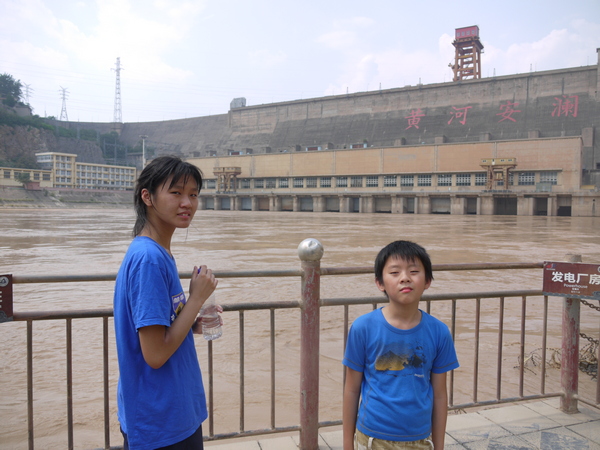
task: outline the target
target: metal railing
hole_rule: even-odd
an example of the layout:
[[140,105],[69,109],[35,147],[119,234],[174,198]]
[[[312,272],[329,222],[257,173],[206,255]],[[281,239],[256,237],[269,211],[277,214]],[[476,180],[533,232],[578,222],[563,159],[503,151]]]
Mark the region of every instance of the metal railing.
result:
[[[207,440],[214,440],[295,431],[299,432],[301,450],[318,449],[318,428],[342,424],[341,420],[319,422],[319,360],[320,310],[325,307],[344,307],[344,317],[342,328],[344,348],[350,323],[349,311],[352,306],[370,305],[374,308],[387,301],[384,297],[338,298],[321,298],[320,277],[362,274],[372,274],[372,267],[335,268],[320,268],[320,262],[323,250],[317,240],[307,239],[299,245],[301,270],[214,272],[217,278],[250,278],[301,277],[301,295],[299,301],[277,301],[231,304],[222,305],[225,314],[237,312],[239,323],[239,404],[239,430],[215,435],[213,343],[208,341],[207,396],[209,412]],[[561,388],[546,393],[547,366],[548,298],[539,290],[513,290],[439,295],[435,294],[424,295],[422,301],[429,313],[433,305],[450,303],[449,327],[453,337],[457,342],[457,321],[465,319],[457,313],[457,305],[467,302],[474,303],[474,331],[470,350],[473,354],[471,362],[473,378],[470,401],[455,403],[455,371],[451,372],[449,378],[449,410],[458,410],[480,406],[554,397],[561,397],[561,409],[570,412],[577,411],[577,400],[598,407],[600,402],[600,381],[596,385],[596,400],[579,397],[577,384],[578,362],[573,358],[564,358],[561,370]],[[104,438],[104,449],[112,448],[110,441],[110,414],[111,394],[109,388],[109,319],[113,314],[112,309],[99,310],[14,313],[13,320],[27,322],[27,397],[28,443],[30,449],[34,449],[33,321],[64,320],[66,332],[67,435],[69,448],[74,448],[72,338],[72,321],[85,318],[102,319]],[[245,430],[245,365],[245,312],[257,310],[269,311],[270,428]],[[275,360],[275,313],[284,309],[300,310],[300,384],[299,389],[300,421],[299,425],[276,427],[275,375],[277,371]],[[481,305],[484,300],[493,301],[498,310],[496,359],[496,380],[494,395],[481,399],[479,393],[481,354],[480,346],[481,330]],[[512,298],[522,299],[519,329],[518,395],[503,397],[502,386],[504,365],[505,301]],[[525,374],[528,369],[525,343],[528,335],[526,315],[528,300],[542,298],[542,324],[539,392],[525,395]],[[446,264],[434,265],[434,272],[530,269],[542,269],[543,263]],[[572,319],[567,328],[563,327],[563,351],[572,352],[573,342],[579,343],[579,299],[565,299],[564,315]],[[96,281],[114,281],[116,274],[83,276],[12,276],[13,283],[64,283]],[[190,278],[190,273],[180,273],[181,279]],[[457,346],[461,363],[466,360]]]

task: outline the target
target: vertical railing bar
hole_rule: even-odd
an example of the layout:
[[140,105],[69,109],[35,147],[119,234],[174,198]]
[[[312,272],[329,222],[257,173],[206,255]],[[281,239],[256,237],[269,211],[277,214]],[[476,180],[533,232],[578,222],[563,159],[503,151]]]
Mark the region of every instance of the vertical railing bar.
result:
[[270,342],[271,364],[271,429],[275,429],[275,383],[276,379],[275,374],[275,311],[272,307],[270,310]]
[[[600,345],[598,345],[597,356],[597,368],[596,377],[597,381],[596,386],[596,405],[600,404]],[[599,326],[599,331],[598,338],[600,341],[600,328]]]
[[29,450],[34,450],[34,439],[33,416],[33,369],[32,332],[33,320],[28,318],[27,323],[27,403],[28,425],[28,446]]
[[526,315],[526,296],[522,296],[521,315],[521,319],[520,342],[520,354],[519,361],[520,359],[519,370],[519,395],[522,399],[524,391],[524,378],[525,356],[525,337]]
[[301,261],[302,274],[301,278],[300,327],[300,422],[299,450],[312,450],[318,448],[319,433],[319,376],[320,332],[320,281],[321,277],[320,262],[323,252],[323,246],[315,239],[305,239],[298,247],[298,254]]
[[103,320],[103,379],[104,391],[103,395],[104,405],[104,442],[105,440],[104,449],[110,449],[110,422],[109,399],[109,355],[108,332],[108,317],[104,315]]
[[473,402],[476,403],[478,395],[478,376],[479,354],[480,332],[480,315],[481,299],[477,297],[476,302],[476,310],[475,337],[474,360],[474,371],[473,378],[474,376],[473,387]]
[[503,334],[504,312],[504,304],[505,298],[500,296],[499,315],[498,340],[497,368],[496,391],[496,400],[501,400],[501,387],[502,365],[502,357],[503,353],[502,349],[503,341]]
[[[452,309],[451,330],[452,340],[455,341],[456,329],[456,306],[457,302],[454,298],[452,301]],[[453,369],[450,373],[448,402],[451,407],[454,403],[454,378],[455,372]]]
[[542,349],[541,386],[541,395],[545,394],[545,386],[546,368],[547,346],[547,337],[548,315],[548,296],[544,296],[543,317],[542,345]]
[[[562,320],[561,365],[560,369],[561,385],[563,395],[561,398],[560,408],[563,413],[573,414],[579,412],[578,407],[579,369],[579,353],[580,349],[579,345],[581,313],[580,308],[580,300],[577,298],[563,297]],[[568,254],[567,258],[570,263],[578,263],[582,262],[582,255],[572,254]]]
[[244,372],[245,374],[244,360],[244,311],[239,311],[239,331],[240,343],[239,341],[240,349],[240,392],[239,390],[240,398],[240,432],[244,432],[245,426],[244,405],[245,401],[244,396],[245,387],[244,384]]
[[68,449],[71,450],[74,448],[73,439],[73,406],[72,383],[73,382],[72,375],[72,318],[66,318],[66,354],[67,388],[67,416],[68,438]]
[[207,354],[208,364],[208,372],[209,380],[208,385],[209,419],[209,436],[212,437],[214,436],[214,369],[213,348],[213,344],[212,339],[208,341],[207,349],[208,355]]
[[426,312],[429,314],[431,314],[431,302],[432,301],[428,300],[426,302]]

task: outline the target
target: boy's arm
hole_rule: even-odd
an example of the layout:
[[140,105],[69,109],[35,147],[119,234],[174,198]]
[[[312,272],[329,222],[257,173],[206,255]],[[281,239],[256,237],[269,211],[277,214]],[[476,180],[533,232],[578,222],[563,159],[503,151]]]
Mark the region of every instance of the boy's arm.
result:
[[431,381],[433,389],[433,395],[432,432],[432,438],[435,450],[443,450],[446,428],[448,404],[446,378],[446,373],[439,374],[435,373],[431,373]]
[[346,378],[344,389],[343,402],[343,450],[354,450],[354,436],[358,410],[363,373],[354,370],[345,366]]

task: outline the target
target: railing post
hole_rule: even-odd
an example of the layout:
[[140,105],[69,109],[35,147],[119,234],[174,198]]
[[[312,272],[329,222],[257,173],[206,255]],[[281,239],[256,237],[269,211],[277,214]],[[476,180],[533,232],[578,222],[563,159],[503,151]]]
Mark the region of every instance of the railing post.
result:
[[[561,367],[561,385],[563,392],[560,405],[561,410],[566,413],[578,413],[578,403],[577,399],[578,389],[579,351],[580,313],[580,301],[576,298],[564,298],[563,303],[562,326],[562,344]],[[567,255],[568,261],[573,263],[582,262],[581,255]]]
[[300,433],[299,450],[318,450],[319,375],[319,367],[320,309],[320,261],[324,251],[320,242],[315,239],[309,238],[301,242],[298,247],[298,252],[302,267],[301,294],[301,347],[300,370]]

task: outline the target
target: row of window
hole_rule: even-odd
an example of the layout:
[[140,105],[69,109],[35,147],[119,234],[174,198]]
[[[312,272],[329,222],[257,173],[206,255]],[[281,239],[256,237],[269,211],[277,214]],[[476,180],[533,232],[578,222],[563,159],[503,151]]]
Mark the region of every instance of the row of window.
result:
[[[291,179],[293,188],[329,188],[333,187],[344,188],[380,187],[380,182],[383,181],[383,187],[422,187],[433,186],[433,181],[437,177],[437,186],[485,186],[487,182],[487,173],[460,173],[458,174],[439,174],[435,176],[430,174],[412,175],[357,176],[325,177],[295,177]],[[290,178],[258,178],[252,179],[245,178],[237,180],[239,189],[267,189],[290,188]],[[517,172],[517,183],[514,182],[514,173],[509,173],[509,185],[536,185],[536,172]],[[558,174],[555,170],[551,172],[539,172],[539,183],[544,183],[552,185],[557,185]],[[205,183],[208,189],[216,189],[216,180],[209,180]],[[498,181],[498,185],[503,185],[503,181]]]
[[115,181],[97,180],[87,179],[83,180],[81,179],[77,182],[79,182],[79,187],[96,186],[102,185],[105,186],[109,185],[114,186],[133,187],[133,182],[129,181],[119,180]]
[[[34,181],[40,181],[40,172],[33,172],[33,174],[30,173],[32,172],[23,172],[15,170],[14,173],[15,178],[17,176],[21,173],[29,173],[32,178],[30,178]],[[41,176],[42,175],[41,179],[44,181],[50,181],[51,179],[51,174],[49,173],[42,173]],[[4,169],[3,174],[4,179],[10,179],[11,177],[11,170]]]
[[124,174],[118,174],[100,173],[102,172],[95,173],[81,172],[77,172],[77,177],[84,179],[93,179],[104,178],[114,180],[122,180],[133,181],[134,179],[133,173],[132,175]]
[[131,169],[114,167],[108,167],[89,165],[82,165],[78,165],[78,170],[87,173],[106,173],[104,172],[119,174],[126,174],[135,172]]

